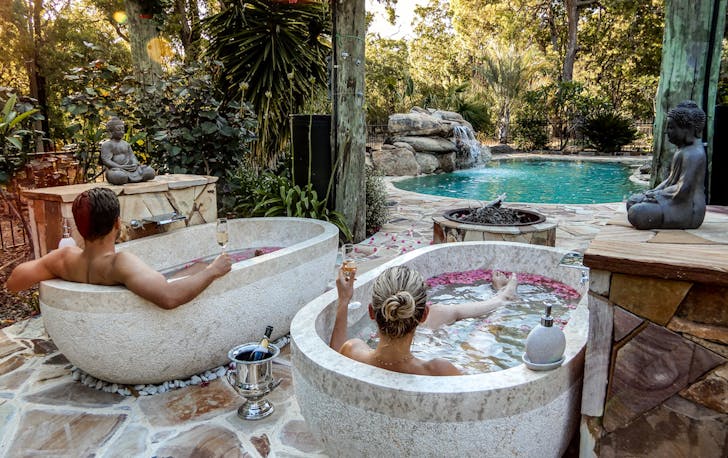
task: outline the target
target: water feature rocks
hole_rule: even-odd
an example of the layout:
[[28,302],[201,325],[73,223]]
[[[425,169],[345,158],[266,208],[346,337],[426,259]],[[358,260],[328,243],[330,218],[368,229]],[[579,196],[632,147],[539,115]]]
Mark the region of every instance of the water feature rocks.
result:
[[410,145],[416,151],[421,152],[440,153],[453,152],[457,150],[456,145],[450,140],[440,137],[427,137],[406,136],[402,137],[395,137],[393,142],[401,142]]
[[402,114],[394,114],[389,117],[388,130],[391,134],[403,136],[410,135],[426,136],[433,135],[448,135],[447,126],[442,123],[436,118],[428,114],[419,112]]
[[416,153],[415,158],[420,167],[420,172],[426,174],[434,173],[440,166],[440,162],[437,156],[433,154],[427,153]]
[[[379,151],[372,151],[371,160],[374,166],[384,175],[410,175],[424,173],[450,172],[458,168],[467,168],[483,164],[490,160],[490,152],[475,139],[472,125],[459,114],[454,112],[413,107],[410,113],[399,113],[389,116],[388,129],[389,137]],[[410,150],[419,170],[415,173],[413,164],[405,150]],[[397,148],[393,150],[390,146]]]
[[379,172],[384,175],[393,176],[416,175],[420,174],[420,167],[411,148],[392,145],[383,144],[379,150],[372,151],[372,161]]

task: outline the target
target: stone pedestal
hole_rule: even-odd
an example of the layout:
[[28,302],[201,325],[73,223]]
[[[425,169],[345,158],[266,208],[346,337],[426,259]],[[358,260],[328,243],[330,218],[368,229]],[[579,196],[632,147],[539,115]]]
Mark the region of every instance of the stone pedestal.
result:
[[666,230],[638,231],[627,222],[625,213],[621,213],[606,226],[588,247],[583,264],[591,268],[589,299],[590,324],[586,355],[582,405],[581,456],[683,456],[728,457],[728,207],[711,207],[702,226],[695,230]]
[[[107,187],[113,190],[119,198],[121,210],[122,233],[119,241],[126,241],[183,227],[215,221],[217,216],[216,195],[216,185],[217,177],[174,174],[157,176],[154,180],[141,183],[133,183],[117,186],[105,182],[43,188],[23,191],[23,195],[28,201],[31,231],[35,257],[38,258],[57,247],[62,235],[63,218],[67,218],[71,224],[73,238],[79,246],[83,246],[83,240],[76,229],[71,209],[73,201],[78,194],[95,187]],[[145,223],[143,227],[135,229],[129,224],[133,220],[142,221],[142,219],[173,212],[185,216],[186,220],[160,225],[153,223]]]
[[453,221],[441,216],[433,216],[433,243],[439,243],[477,241],[502,241],[524,243],[554,247],[555,246],[557,222],[551,219],[536,224],[516,226],[498,226],[461,223]]

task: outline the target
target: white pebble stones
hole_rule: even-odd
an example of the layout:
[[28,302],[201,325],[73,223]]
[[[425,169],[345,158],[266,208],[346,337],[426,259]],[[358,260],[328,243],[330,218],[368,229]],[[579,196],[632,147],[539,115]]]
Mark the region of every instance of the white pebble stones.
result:
[[[125,396],[145,396],[157,394],[185,387],[191,385],[198,385],[209,382],[216,379],[225,377],[228,370],[227,366],[223,365],[192,376],[188,379],[184,380],[174,379],[176,380],[166,381],[160,384],[149,384],[127,385],[106,382],[95,378],[74,366],[72,368],[72,379],[81,383],[86,386],[102,391],[110,393],[116,393]],[[278,348],[281,348],[290,342],[290,336],[286,335],[273,342]]]
[[116,393],[125,396],[146,396],[165,392],[185,387],[189,385],[197,385],[214,380],[218,378],[224,377],[228,369],[226,366],[219,366],[196,375],[186,380],[181,380],[177,379],[157,384],[126,385],[106,382],[95,378],[87,374],[80,369],[74,366],[72,369],[72,379],[92,388],[109,393]]

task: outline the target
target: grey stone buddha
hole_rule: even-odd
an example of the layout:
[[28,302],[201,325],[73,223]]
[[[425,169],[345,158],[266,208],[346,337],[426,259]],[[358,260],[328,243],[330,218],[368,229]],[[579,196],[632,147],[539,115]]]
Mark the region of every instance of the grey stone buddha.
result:
[[706,121],[706,115],[695,102],[687,101],[681,103],[668,112],[667,132],[668,140],[677,146],[667,178],[653,189],[633,195],[627,200],[628,220],[636,229],[691,229],[698,228],[704,220],[706,209],[706,199],[704,187],[707,160],[701,137],[702,131]]
[[140,164],[135,156],[130,144],[122,139],[125,130],[125,126],[123,121],[116,117],[112,117],[106,124],[110,139],[105,142],[101,145],[100,160],[106,168],[106,178],[109,183],[119,185],[152,180],[155,176],[155,171],[151,167]]

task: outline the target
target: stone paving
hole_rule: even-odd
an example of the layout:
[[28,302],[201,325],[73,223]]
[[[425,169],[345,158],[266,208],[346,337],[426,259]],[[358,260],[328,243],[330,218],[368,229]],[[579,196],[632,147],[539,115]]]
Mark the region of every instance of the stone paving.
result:
[[[288,357],[289,347],[284,348],[274,368],[274,375],[282,379],[282,383],[268,398],[275,404],[276,412],[268,418],[254,422],[239,419],[235,412],[243,400],[225,381],[219,378],[205,384],[187,387],[155,395],[136,398],[94,390],[72,380],[71,365],[47,337],[41,318],[33,318],[0,330],[0,454],[10,457],[32,456],[167,457],[217,456],[234,457],[311,457],[324,456],[322,445],[308,429],[294,395]],[[453,199],[421,195],[398,190],[388,181],[387,186],[391,212],[389,222],[375,235],[357,245],[361,271],[370,269],[402,253],[430,244],[432,240],[432,216],[448,208],[468,206],[470,202]],[[569,250],[583,252],[592,238],[623,204],[577,205],[528,205],[522,207],[540,212],[558,221],[556,245]]]

